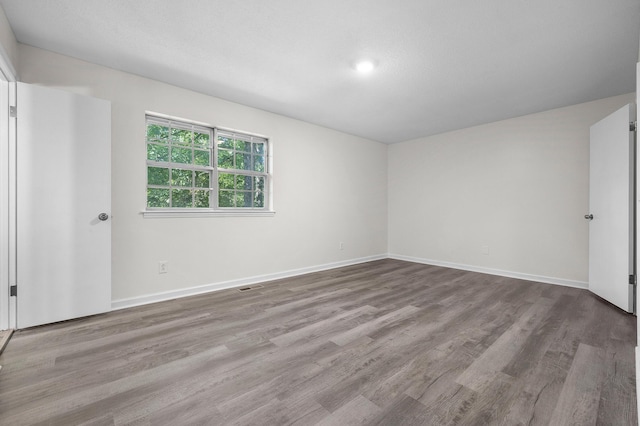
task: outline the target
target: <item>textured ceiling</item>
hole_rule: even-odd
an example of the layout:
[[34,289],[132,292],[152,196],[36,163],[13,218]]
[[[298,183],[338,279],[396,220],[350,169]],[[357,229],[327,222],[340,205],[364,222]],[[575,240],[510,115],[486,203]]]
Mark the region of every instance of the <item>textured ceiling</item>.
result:
[[[640,27],[640,1],[636,0],[307,0],[0,0],[19,42],[24,43],[244,104],[386,143],[398,142],[479,124],[634,91]],[[359,58],[372,58],[379,66],[369,75],[359,75],[351,66]]]

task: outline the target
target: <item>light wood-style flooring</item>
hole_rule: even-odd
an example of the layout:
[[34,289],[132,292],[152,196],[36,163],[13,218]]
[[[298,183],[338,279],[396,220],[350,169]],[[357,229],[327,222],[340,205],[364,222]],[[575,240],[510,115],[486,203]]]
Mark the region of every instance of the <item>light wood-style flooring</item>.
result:
[[228,290],[161,303],[15,332],[0,360],[0,425],[292,425],[635,425],[637,421],[634,355],[636,319],[586,291],[388,259],[271,282],[250,291]]

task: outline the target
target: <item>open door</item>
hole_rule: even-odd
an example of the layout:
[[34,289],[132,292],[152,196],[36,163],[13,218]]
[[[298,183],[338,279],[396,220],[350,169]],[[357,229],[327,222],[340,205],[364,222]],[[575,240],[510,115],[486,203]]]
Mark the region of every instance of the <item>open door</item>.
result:
[[17,327],[22,328],[65,320],[108,311],[111,306],[111,230],[110,209],[111,111],[110,102],[59,90],[18,83],[17,90],[17,285]]
[[631,123],[635,121],[635,108],[630,103],[592,126],[590,130],[590,155],[589,214],[584,217],[590,221],[589,230],[589,290],[597,295],[628,312],[634,312],[635,289],[634,218],[635,195],[634,197],[635,173],[634,132],[631,128]]

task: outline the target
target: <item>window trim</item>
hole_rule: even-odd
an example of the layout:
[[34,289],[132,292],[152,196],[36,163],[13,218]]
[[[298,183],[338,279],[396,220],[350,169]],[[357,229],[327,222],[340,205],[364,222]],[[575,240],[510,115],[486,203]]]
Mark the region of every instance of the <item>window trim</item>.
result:
[[[150,186],[147,180],[145,184],[145,208],[141,213],[144,218],[171,218],[194,217],[271,217],[275,215],[273,208],[272,189],[273,182],[272,171],[272,142],[270,138],[261,135],[233,129],[218,127],[203,123],[150,112],[145,112],[145,173],[148,167],[175,168],[193,170],[207,170],[211,172],[210,193],[210,204],[209,208],[185,207],[148,207],[147,202],[147,191]],[[146,135],[149,122],[167,126],[195,130],[207,130],[211,136],[210,157],[212,163],[208,166],[200,166],[193,164],[185,164],[168,161],[164,162],[147,159],[148,140]],[[265,172],[257,172],[252,170],[232,169],[222,169],[218,167],[218,131],[231,136],[238,135],[252,143],[254,138],[265,141]],[[263,192],[265,200],[265,207],[219,207],[219,186],[218,177],[219,173],[226,173],[253,176],[264,176],[265,180]]]
[[162,209],[158,208],[154,210],[146,210],[141,212],[144,218],[184,218],[189,217],[193,218],[210,217],[274,217],[276,212],[272,210],[255,210],[248,211],[235,209],[223,210],[216,210],[201,208],[195,209],[180,208],[182,209],[166,208]]

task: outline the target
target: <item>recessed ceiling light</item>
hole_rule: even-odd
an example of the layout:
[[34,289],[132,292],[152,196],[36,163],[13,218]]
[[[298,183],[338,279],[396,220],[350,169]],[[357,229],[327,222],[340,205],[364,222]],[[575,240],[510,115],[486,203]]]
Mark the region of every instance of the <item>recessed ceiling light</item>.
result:
[[366,73],[370,72],[375,68],[375,64],[373,62],[368,60],[363,60],[365,61],[360,61],[355,64],[355,68],[358,72],[362,73]]

